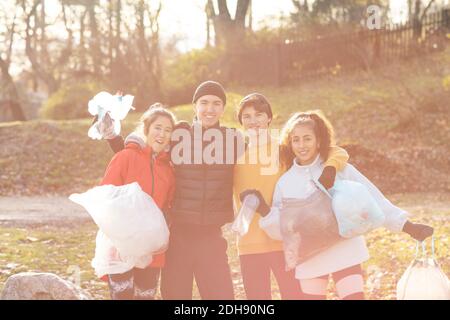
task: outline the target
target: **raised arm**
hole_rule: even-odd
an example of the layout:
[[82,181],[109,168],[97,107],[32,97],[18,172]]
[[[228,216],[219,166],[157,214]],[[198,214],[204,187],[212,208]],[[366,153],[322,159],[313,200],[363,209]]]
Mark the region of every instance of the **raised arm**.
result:
[[[123,137],[119,135],[117,137],[115,134],[113,128],[113,123],[109,117],[109,121],[104,125],[106,126],[105,130],[107,130],[107,131],[103,137],[108,143],[111,149],[115,154],[119,152],[124,149],[125,145]],[[98,119],[98,115],[94,116],[94,117],[91,125],[95,125],[93,124],[96,123]]]
[[111,139],[107,139],[107,141],[111,149],[114,153],[117,153],[124,149],[125,145],[123,137],[120,135]]

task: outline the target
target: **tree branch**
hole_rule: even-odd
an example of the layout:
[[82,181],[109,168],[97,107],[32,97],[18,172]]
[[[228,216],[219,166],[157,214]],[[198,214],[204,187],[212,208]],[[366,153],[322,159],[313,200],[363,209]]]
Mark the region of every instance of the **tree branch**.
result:
[[430,0],[428,4],[424,9],[421,16],[420,17],[420,21],[424,21],[423,20],[425,17],[432,4],[436,1],[434,0]]

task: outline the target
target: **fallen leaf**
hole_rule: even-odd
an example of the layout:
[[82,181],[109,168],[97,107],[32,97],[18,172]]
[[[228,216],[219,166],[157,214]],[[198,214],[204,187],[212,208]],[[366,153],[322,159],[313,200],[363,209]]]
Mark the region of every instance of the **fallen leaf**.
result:
[[35,242],[39,241],[39,239],[34,237],[32,237],[30,236],[25,239],[30,242]]

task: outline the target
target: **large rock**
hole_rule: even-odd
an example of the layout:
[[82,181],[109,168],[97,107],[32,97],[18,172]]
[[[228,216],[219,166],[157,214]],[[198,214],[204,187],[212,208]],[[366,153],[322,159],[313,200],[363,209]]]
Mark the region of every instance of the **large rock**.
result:
[[15,274],[7,279],[1,296],[1,300],[89,300],[93,298],[90,295],[70,282],[62,279],[56,275],[51,273],[43,273],[25,272],[23,273]]

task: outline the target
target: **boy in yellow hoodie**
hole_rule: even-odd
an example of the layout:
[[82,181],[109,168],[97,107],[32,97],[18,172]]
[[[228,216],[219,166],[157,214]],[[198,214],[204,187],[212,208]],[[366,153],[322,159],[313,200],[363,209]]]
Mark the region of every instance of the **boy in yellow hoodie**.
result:
[[[295,278],[294,271],[285,271],[284,255],[282,242],[270,238],[259,226],[260,212],[265,212],[261,205],[271,205],[273,192],[278,179],[289,168],[284,168],[279,165],[278,153],[279,143],[268,131],[272,118],[272,110],[269,102],[262,94],[252,93],[243,98],[238,106],[237,115],[239,121],[250,138],[246,151],[237,162],[234,169],[234,177],[233,194],[236,210],[239,211],[241,207],[241,201],[251,192],[260,198],[260,206],[251,222],[248,232],[238,238],[238,252],[240,260],[241,270],[247,299],[262,300],[271,300],[271,272],[273,272],[279,287],[282,299],[302,299],[299,283]],[[332,146],[323,172],[319,180],[325,187],[329,188],[333,187],[336,170],[341,170],[345,165],[349,157],[345,150],[336,146]]]

